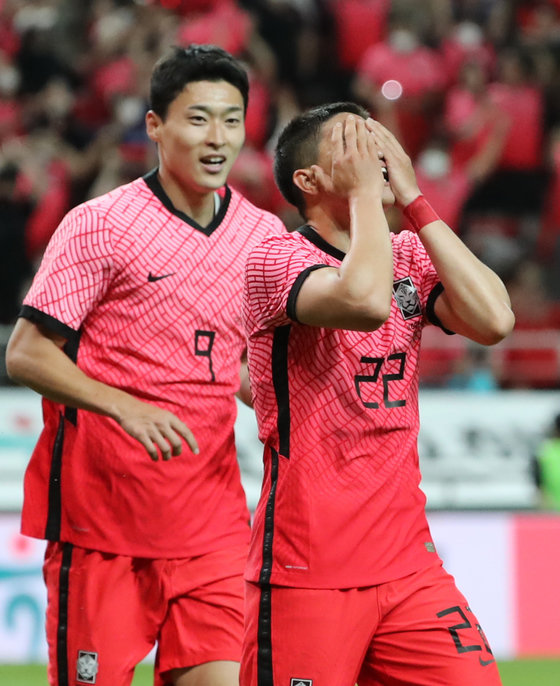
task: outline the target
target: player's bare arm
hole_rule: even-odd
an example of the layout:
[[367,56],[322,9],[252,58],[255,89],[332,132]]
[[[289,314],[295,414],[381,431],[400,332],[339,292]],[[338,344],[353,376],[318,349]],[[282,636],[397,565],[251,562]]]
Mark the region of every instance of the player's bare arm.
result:
[[240,387],[235,396],[242,401],[246,405],[253,408],[252,394],[251,390],[246,350],[241,360],[240,373]]
[[[434,265],[445,290],[436,300],[435,313],[446,328],[463,335],[481,344],[490,345],[497,343],[510,333],[514,324],[514,318],[508,293],[501,279],[474,255],[446,223],[439,219],[425,225],[418,234]],[[397,203],[402,207],[406,207],[421,195],[410,159],[394,136],[378,122],[372,122],[367,124],[375,134],[386,161],[391,186]]]
[[363,118],[351,115],[333,125],[330,143],[332,154],[325,156],[331,167],[326,169],[319,165],[313,165],[310,170],[297,170],[294,183],[309,184],[310,192],[325,199],[325,210],[322,199],[308,211],[311,226],[315,217],[320,224],[336,220],[336,200],[343,205],[346,220],[349,212],[349,247],[340,268],[324,268],[312,272],[305,281],[299,293],[296,305],[297,320],[308,325],[369,331],[379,328],[390,314],[392,283],[392,250],[389,231],[382,204],[384,180],[375,137],[367,130]]
[[153,460],[157,460],[160,452],[164,461],[181,454],[183,438],[194,453],[199,452],[196,440],[188,427],[171,412],[137,399],[125,392],[93,379],[82,372],[62,350],[66,340],[21,317],[16,324],[8,345],[6,356],[7,371],[12,379],[31,388],[45,397],[55,402],[109,416],[116,420],[127,433],[141,443]]

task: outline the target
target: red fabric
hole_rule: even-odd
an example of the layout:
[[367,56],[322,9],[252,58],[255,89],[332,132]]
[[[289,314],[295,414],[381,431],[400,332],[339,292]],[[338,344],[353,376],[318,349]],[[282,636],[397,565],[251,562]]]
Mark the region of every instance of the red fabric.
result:
[[205,12],[213,10],[224,4],[232,4],[233,0],[148,0],[148,4],[158,4],[179,14],[185,16],[190,16],[195,15],[200,12]]
[[399,81],[403,85],[403,98],[421,96],[432,92],[439,91],[445,86],[446,78],[445,69],[438,56],[433,50],[421,46],[408,53],[396,52],[388,43],[380,43],[370,47],[365,53],[359,65],[358,72],[361,77],[380,87],[386,81],[392,79]]
[[434,179],[426,176],[421,169],[417,168],[416,175],[419,186],[436,213],[449,226],[457,232],[460,223],[462,210],[472,188],[472,184],[467,175],[461,168],[456,168],[442,178]]
[[457,81],[460,71],[464,63],[468,60],[478,60],[489,73],[495,62],[495,52],[492,46],[485,44],[473,47],[465,46],[458,41],[452,38],[448,38],[443,41],[440,49],[442,61],[446,68],[448,83],[453,84]]
[[496,662],[478,620],[452,578],[436,563],[420,572],[373,587],[332,590],[273,587],[265,590],[254,584],[246,584],[246,627],[240,681],[241,686],[259,686],[264,642],[263,636],[271,636],[271,683],[284,685],[303,683],[340,685],[358,683],[362,686],[377,686],[381,684],[413,684],[417,686],[445,685],[451,686],[501,686]]
[[390,8],[390,0],[331,0],[332,11],[336,29],[338,55],[340,64],[344,69],[352,70],[357,66],[364,53],[370,46],[383,40],[386,34],[388,13]]
[[[16,56],[20,49],[21,41],[18,33],[14,28],[12,23],[7,18],[0,17],[0,51],[4,54],[11,58]],[[0,5],[0,11],[3,9]]]
[[451,149],[450,149],[453,165],[459,167],[463,166],[486,146],[495,124],[495,118],[508,116],[505,112],[501,112],[490,102],[489,98],[477,98],[467,88],[455,87],[448,91],[445,101],[444,110],[444,119],[446,126],[452,137]]
[[98,97],[96,93],[90,89],[77,94],[76,100],[73,109],[73,114],[78,121],[83,123],[88,128],[94,129],[102,127],[105,124],[110,122],[112,114],[110,103],[105,101],[102,97]]
[[26,252],[29,259],[33,260],[40,256],[44,250],[56,228],[69,208],[70,200],[70,181],[68,171],[65,164],[61,161],[53,161],[47,171],[49,178],[49,185],[46,191],[42,196],[33,211],[26,225],[26,232],[25,236]]
[[136,84],[136,66],[130,58],[126,56],[121,58],[111,61],[97,69],[94,74],[92,86],[96,95],[107,103],[114,95],[132,92]]
[[23,129],[22,118],[23,108],[20,102],[14,99],[10,100],[0,100],[0,141],[6,140],[10,138],[22,135],[24,133]]
[[[302,277],[315,267],[340,265],[343,254],[333,248],[314,244],[312,229],[309,235],[296,232],[268,239],[253,250],[247,262],[243,312],[259,436],[265,445],[263,491],[255,513],[247,580],[258,581],[264,564],[271,584],[316,588],[341,588],[378,584],[410,573],[434,561],[427,545],[431,541],[424,513],[425,497],[419,488],[420,477],[416,442],[418,430],[418,358],[421,329],[427,324],[425,305],[439,279],[418,237],[408,231],[392,236],[394,260],[394,297],[389,321],[371,333],[304,326],[295,321],[294,303]],[[264,535],[274,540],[272,550],[263,550]]]
[[494,83],[489,85],[488,89],[491,99],[504,114],[509,117],[511,124],[500,161],[500,168],[531,170],[540,167],[542,160],[542,151],[544,116],[544,106],[542,93],[538,88],[531,86],[523,86],[513,87],[500,83]]
[[[246,545],[205,555],[175,560],[153,560],[114,555],[73,547],[69,558],[70,546],[57,543],[49,543],[45,557],[44,572],[48,595],[46,629],[49,648],[49,684],[94,683],[98,686],[129,686],[135,665],[142,660],[158,640],[155,685],[163,686],[164,682],[159,673],[216,660],[240,660],[243,625],[243,567],[246,555]],[[69,621],[63,625],[59,611],[59,599],[64,593]],[[58,660],[58,648],[62,637],[72,660]],[[68,673],[57,675],[60,664],[67,664]]]
[[176,39],[179,45],[187,46],[191,43],[204,44],[213,44],[221,47],[234,55],[238,55],[246,49],[252,30],[252,22],[249,14],[245,11],[228,2],[223,4],[218,4],[214,10],[198,17],[188,18],[179,26]]
[[403,214],[408,221],[413,231],[417,233],[425,226],[428,224],[439,220],[440,218],[433,208],[424,196],[420,195],[411,203],[403,209]]
[[[41,538],[49,527],[48,537],[102,551],[142,557],[182,557],[201,554],[247,541],[249,515],[237,465],[233,429],[236,413],[234,394],[238,389],[240,361],[246,345],[240,318],[243,268],[249,250],[268,234],[281,232],[280,220],[254,207],[234,191],[225,201],[213,230],[208,236],[196,223],[170,211],[142,178],[71,210],[52,237],[24,304],[26,317],[60,332],[75,344],[80,331],[77,364],[86,374],[175,413],[195,433],[201,452],[194,457],[186,445],[181,455],[168,461],[151,462],[143,447],[110,418],[79,409],[76,424],[63,417],[64,408],[44,399],[45,426],[28,467],[24,483],[23,534]],[[60,465],[60,509],[55,508],[49,490],[52,463]],[[148,275],[168,275],[155,282]],[[60,436],[52,453],[56,433]]]
[[270,118],[271,100],[269,85],[257,77],[251,72],[249,72],[250,93],[248,107],[245,120],[246,142],[258,148],[262,148],[266,143],[269,133],[268,127]]
[[549,182],[546,195],[541,232],[538,241],[538,245],[539,255],[544,259],[549,258],[554,255],[560,236],[560,139],[552,143],[551,149],[552,167],[552,176]]
[[446,84],[445,68],[435,51],[421,46],[408,53],[396,52],[389,44],[380,43],[370,47],[365,53],[358,68],[358,75],[378,89],[388,80],[397,80],[403,88],[402,96],[393,103],[402,145],[413,160],[429,138],[433,122],[426,112],[428,96],[440,93]]
[[268,211],[277,213],[280,208],[286,205],[274,181],[273,170],[273,160],[265,150],[257,150],[246,145],[240,153],[230,173],[228,181],[232,187],[237,189],[244,196],[257,206]]

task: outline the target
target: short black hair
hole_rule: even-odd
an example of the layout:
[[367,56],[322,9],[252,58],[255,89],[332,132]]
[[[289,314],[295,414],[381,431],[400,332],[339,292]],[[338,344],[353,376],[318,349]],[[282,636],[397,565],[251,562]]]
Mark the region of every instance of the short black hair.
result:
[[239,90],[242,96],[246,113],[248,102],[249,85],[247,73],[239,61],[226,51],[216,45],[202,45],[192,44],[186,48],[174,46],[170,53],[160,58],[153,68],[150,85],[150,107],[160,118],[165,119],[170,105],[189,83],[199,81],[226,81]]
[[275,149],[274,174],[277,186],[284,197],[288,202],[296,207],[304,218],[306,209],[304,195],[293,182],[293,175],[296,170],[308,167],[317,162],[321,128],[325,122],[340,113],[351,113],[366,119],[370,116],[367,110],[362,106],[352,102],[337,102],[329,104],[318,106],[306,111],[292,119],[281,132]]

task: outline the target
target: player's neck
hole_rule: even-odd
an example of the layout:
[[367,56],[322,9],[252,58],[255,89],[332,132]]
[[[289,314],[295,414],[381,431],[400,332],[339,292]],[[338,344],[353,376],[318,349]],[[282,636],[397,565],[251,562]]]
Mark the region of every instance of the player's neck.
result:
[[185,214],[201,226],[206,227],[213,219],[216,213],[216,193],[212,190],[205,193],[187,192],[176,183],[173,178],[167,175],[161,175],[161,169],[158,175],[161,184],[165,192],[176,209]]
[[339,250],[346,253],[350,247],[350,241],[349,222],[335,216],[320,206],[317,206],[312,208],[308,208],[307,216],[308,218],[307,223],[326,241],[331,245]]

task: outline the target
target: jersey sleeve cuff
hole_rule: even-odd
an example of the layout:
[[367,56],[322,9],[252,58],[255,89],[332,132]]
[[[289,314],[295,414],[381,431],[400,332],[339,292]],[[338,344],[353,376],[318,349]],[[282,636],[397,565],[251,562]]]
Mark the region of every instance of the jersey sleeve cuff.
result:
[[296,301],[300,290],[305,280],[306,280],[310,273],[318,269],[330,266],[326,264],[317,264],[308,267],[301,272],[294,281],[289,293],[286,308],[286,312],[289,319],[299,323],[296,314]]
[[67,339],[74,339],[78,334],[78,332],[55,318],[31,306],[23,305],[21,308],[18,316],[40,325],[44,327],[53,333],[61,336]]
[[444,287],[441,282],[438,282],[429,294],[426,305],[426,317],[431,323],[438,327],[448,335],[455,335],[455,332],[450,330],[445,327],[435,313],[435,302],[444,290]]

